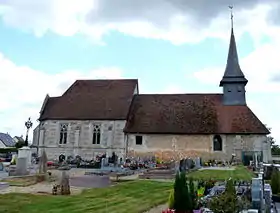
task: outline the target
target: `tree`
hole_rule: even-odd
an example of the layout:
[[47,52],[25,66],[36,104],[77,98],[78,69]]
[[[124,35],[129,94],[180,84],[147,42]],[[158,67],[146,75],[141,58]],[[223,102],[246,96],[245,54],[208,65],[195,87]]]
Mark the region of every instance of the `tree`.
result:
[[[267,142],[270,143],[271,147],[271,154],[274,155],[280,155],[280,146],[276,144],[276,143],[275,139],[271,136],[271,134],[267,136]],[[266,128],[270,131],[271,131],[271,128],[269,127]]]
[[240,208],[240,207],[236,193],[234,184],[232,179],[231,179],[227,181],[226,188],[225,192],[218,196],[211,199],[209,203],[209,207],[213,212],[218,213],[232,213],[239,212]]
[[196,209],[197,205],[197,195],[195,191],[194,183],[193,178],[190,178],[189,181],[189,191],[191,203],[191,208],[192,210]]
[[280,189],[280,182],[279,178],[280,178],[279,172],[276,167],[275,169],[274,167],[273,173],[272,171],[271,183],[272,193],[275,194],[279,193]]
[[187,212],[192,211],[191,202],[189,191],[187,183],[186,176],[185,172],[181,172],[180,174],[179,171],[176,175],[174,186],[174,208],[176,212],[180,212],[184,213]]
[[25,142],[23,141],[18,141],[15,145],[16,148],[18,149],[22,148],[25,144]]

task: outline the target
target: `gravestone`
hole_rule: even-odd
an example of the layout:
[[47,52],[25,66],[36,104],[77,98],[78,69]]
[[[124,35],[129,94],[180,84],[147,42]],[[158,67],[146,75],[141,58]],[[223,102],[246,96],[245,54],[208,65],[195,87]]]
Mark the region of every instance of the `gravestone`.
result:
[[262,186],[262,179],[260,178],[252,178],[251,194],[252,196],[252,205],[254,209],[256,209],[261,210],[262,208],[263,189],[262,188],[263,184]]
[[106,162],[106,158],[102,158],[101,161],[101,168],[102,170],[105,166]]
[[16,170],[16,175],[19,176],[27,175],[28,173],[28,169],[27,171],[28,165],[27,158],[19,158],[17,159]]
[[201,169],[201,161],[200,157],[196,157],[198,158],[195,158],[195,168],[199,169],[200,167]]
[[3,172],[4,170],[4,165],[1,161],[0,163],[0,172]]
[[187,158],[189,159],[186,159],[187,168],[190,169],[191,169],[193,164],[193,160],[191,158]]
[[26,158],[26,160],[27,168],[31,166],[31,161],[32,157],[30,156],[32,156],[31,149],[28,147],[25,146],[21,148],[18,150],[18,158]]
[[5,170],[4,164],[1,162],[0,163],[0,180],[1,178],[5,178],[9,175],[8,174]]
[[63,195],[70,195],[70,188],[69,179],[69,175],[65,172],[67,171],[63,171],[62,174],[60,184],[60,191],[61,189],[60,194]]
[[270,184],[264,184],[264,193],[265,205],[267,210],[271,210],[270,209],[272,202],[272,190]]
[[45,150],[44,151],[43,149],[42,154],[39,161],[39,173],[41,174],[45,174],[47,171],[47,156]]
[[184,172],[185,171],[184,168],[185,170],[184,165],[184,159],[181,159],[179,162],[179,168],[180,172]]

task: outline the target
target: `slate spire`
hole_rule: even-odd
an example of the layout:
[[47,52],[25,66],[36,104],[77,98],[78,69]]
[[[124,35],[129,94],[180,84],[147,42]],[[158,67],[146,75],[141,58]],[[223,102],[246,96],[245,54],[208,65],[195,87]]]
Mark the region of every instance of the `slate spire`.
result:
[[[223,89],[223,93],[224,99],[223,103],[226,105],[246,105],[245,91],[245,87],[248,82],[249,81],[245,78],[244,74],[241,69],[239,63],[237,50],[233,27],[233,15],[231,10],[231,34],[229,48],[226,68],[222,79],[219,86],[224,88]],[[232,11],[232,7],[228,7],[231,9]]]
[[[244,74],[241,69],[239,63],[237,49],[236,44],[233,27],[233,15],[231,12],[231,34],[229,48],[228,54],[227,63],[223,78],[222,79],[220,82],[220,87],[223,86],[224,83],[237,83],[241,82],[245,84],[246,85],[248,81],[245,77]],[[232,9],[232,7],[229,8]]]

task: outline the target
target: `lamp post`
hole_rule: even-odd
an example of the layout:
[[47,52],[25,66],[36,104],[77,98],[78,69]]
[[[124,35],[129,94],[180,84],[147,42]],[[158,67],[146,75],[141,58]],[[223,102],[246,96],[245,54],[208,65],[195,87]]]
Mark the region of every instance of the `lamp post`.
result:
[[27,129],[26,133],[25,146],[28,146],[28,135],[29,131],[33,124],[30,117],[29,116],[28,121],[25,122],[25,126]]

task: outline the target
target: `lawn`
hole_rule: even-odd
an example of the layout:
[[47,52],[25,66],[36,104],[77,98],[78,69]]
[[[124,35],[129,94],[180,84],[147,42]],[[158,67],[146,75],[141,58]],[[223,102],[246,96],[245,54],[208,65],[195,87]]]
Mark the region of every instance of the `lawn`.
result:
[[73,196],[56,196],[42,195],[20,194],[10,194],[0,195],[0,213],[42,213],[40,212],[49,213],[110,213],[138,213],[143,212],[157,205],[167,202],[170,191],[173,183],[142,180],[143,181],[132,181],[121,183],[115,186],[101,189],[93,189],[84,191],[82,194]]
[[252,177],[255,177],[255,175],[245,167],[243,166],[238,166],[234,169],[236,170],[201,170],[193,172],[189,174],[188,173],[188,177],[191,177],[197,180],[202,180],[200,179],[207,180],[211,179],[220,180],[224,180],[230,178],[230,177],[235,180],[242,180],[247,181],[251,180]]

